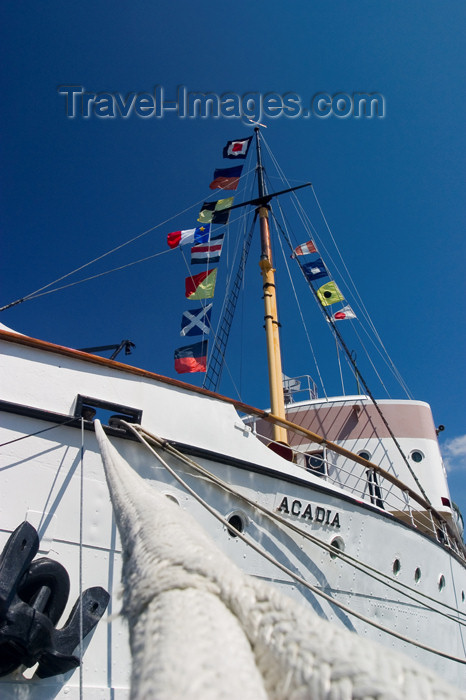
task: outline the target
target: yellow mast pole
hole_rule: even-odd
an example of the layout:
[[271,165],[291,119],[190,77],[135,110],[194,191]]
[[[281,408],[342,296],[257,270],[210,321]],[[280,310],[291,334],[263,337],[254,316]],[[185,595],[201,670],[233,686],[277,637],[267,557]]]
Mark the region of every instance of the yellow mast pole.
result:
[[[264,316],[267,348],[271,409],[272,413],[281,418],[286,419],[283,388],[282,369],[276,296],[275,277],[272,256],[269,223],[269,206],[264,203],[259,205],[258,212],[260,224],[261,252],[260,266],[263,282]],[[261,156],[259,130],[257,126],[255,130],[256,140],[259,199],[266,196]],[[283,426],[273,424],[273,440],[288,445],[287,431]]]

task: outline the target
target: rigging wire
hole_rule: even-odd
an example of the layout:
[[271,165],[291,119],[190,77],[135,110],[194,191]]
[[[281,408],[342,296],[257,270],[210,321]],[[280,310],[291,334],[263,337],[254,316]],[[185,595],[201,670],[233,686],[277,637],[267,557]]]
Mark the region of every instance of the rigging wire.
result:
[[49,431],[76,421],[79,419],[75,416],[68,420],[55,424],[47,428],[42,429],[38,431],[16,438],[0,444],[0,447],[6,446],[8,445],[27,438],[32,437],[45,432]]
[[[138,240],[185,213],[196,207],[200,204],[207,200],[205,196],[203,198],[194,203],[161,222],[149,228],[137,235],[78,267],[53,281],[22,297],[1,307],[0,312],[8,309],[14,306],[42,295],[42,292],[52,286],[91,265]],[[77,284],[94,279],[99,276],[107,274],[124,268],[125,266],[114,268],[114,269],[86,279],[76,283]],[[156,256],[151,256],[129,264],[128,266],[142,262]],[[57,291],[74,285],[71,284],[60,287],[52,291]],[[215,194],[209,193],[207,199]]]
[[344,397],[346,394],[341,364],[338,342],[337,338],[335,336],[335,341],[336,351],[339,369],[340,376],[342,387],[342,393]]
[[166,250],[126,264],[94,275],[53,289],[32,294],[23,300],[31,300],[77,285],[90,281],[95,279],[127,268],[154,258],[173,252],[170,250]]
[[[359,341],[366,357],[375,375],[379,381],[386,394],[389,399],[392,398],[390,392],[387,387],[370,354],[367,349],[358,332],[355,325],[352,329]],[[380,349],[376,349],[380,354]],[[351,370],[354,371],[352,367],[351,366]],[[362,328],[365,327],[361,324]],[[346,357],[348,363],[349,365],[348,359]],[[359,384],[357,377],[356,378]]]
[[[338,266],[334,262],[332,256],[320,238],[315,228],[302,207],[295,193],[293,193],[294,202],[299,216],[307,233],[313,237],[313,240],[318,242],[318,248],[324,250],[327,256],[332,262],[334,267],[338,270]],[[376,376],[387,395],[390,399],[390,394],[374,362],[357,331],[354,325],[352,327]],[[376,351],[393,374],[393,369],[388,362],[386,358],[381,351],[380,347],[376,344],[362,322],[361,326],[373,345]],[[286,217],[278,201],[283,222],[286,223]],[[402,380],[395,374],[393,375],[404,389]],[[329,316],[321,309],[324,317],[329,321]],[[290,250],[294,249],[289,239]],[[321,304],[317,304],[321,308]],[[352,372],[355,371],[351,367]]]
[[[376,342],[364,324],[360,323],[359,325],[376,352],[400,385],[407,397],[411,399],[413,398],[408,389],[400,373],[395,366],[392,367],[386,355],[382,351],[380,346]],[[364,343],[357,330],[356,325],[353,325],[353,330],[362,346],[368,359],[381,383],[390,398],[390,395],[379,375],[375,367],[368,351]],[[360,308],[356,301],[356,306],[359,312]]]
[[[33,293],[22,299],[22,301],[28,301],[59,291],[84,283],[115,272],[120,271],[163,255],[172,253],[174,249],[168,249],[125,264],[83,279],[46,291],[40,291],[37,293]],[[0,311],[5,310],[15,304],[11,304],[1,308]],[[238,216],[232,223],[240,218]]]
[[[239,275],[241,275],[241,285],[244,294],[244,268],[242,271],[236,266],[236,262],[241,256],[241,259],[238,265],[246,265],[249,245],[246,250],[247,240],[251,241],[256,218],[255,214],[251,223],[252,211],[245,212],[242,218],[242,235],[236,236],[236,242],[229,273],[227,279],[226,289],[218,322],[215,335],[213,348],[209,359],[209,363],[211,362],[216,348],[220,350],[222,343],[219,337],[225,322],[227,325],[227,335],[223,350],[221,350],[222,362],[227,371],[233,386],[241,401],[242,391],[243,349],[243,333],[240,334],[240,371],[239,388],[233,377],[232,373],[226,360],[226,349],[233,316],[229,322],[226,318],[226,314],[231,305],[232,300],[234,301],[233,314],[235,309],[237,300],[240,290],[236,288],[235,284],[239,279]],[[242,304],[242,310],[241,323],[244,319],[244,304]],[[249,227],[249,234],[246,238],[246,231]],[[236,293],[236,301],[233,300]],[[202,385],[206,388],[206,382]],[[215,386],[215,390],[218,390],[218,386]],[[249,225],[247,228],[247,221],[249,221]],[[235,266],[236,270],[234,275]]]
[[[286,218],[279,202],[277,202],[278,207],[279,207],[285,229],[283,228],[275,216],[274,212],[272,210],[272,215],[276,224],[280,230],[288,245],[290,250],[293,252],[293,248],[287,226]],[[329,315],[319,302],[318,307],[324,318],[328,322],[333,326],[333,323]],[[349,362],[345,354],[345,358],[349,365],[353,373],[355,373],[355,368],[351,365],[354,365],[354,361]],[[313,287],[305,277],[307,283],[316,298],[316,293]],[[337,351],[337,357],[340,370],[341,375],[341,367],[339,355]],[[383,387],[384,385],[380,377],[379,378]],[[326,393],[324,388],[324,393],[327,399],[328,398]],[[375,368],[374,366],[377,376],[379,376]],[[298,263],[301,268],[301,264],[298,261]],[[333,327],[331,331],[335,331]],[[343,385],[343,378],[342,383]]]
[[[281,239],[277,237],[279,241],[281,251],[285,266],[287,270],[289,281],[292,288],[297,308],[300,315],[301,321],[313,359],[314,365],[320,382],[321,388],[325,398],[328,398],[323,378],[319,366],[314,348],[311,341],[309,332],[305,321],[304,316],[297,292],[295,287],[288,262],[282,244]],[[283,224],[288,234],[287,221],[278,198],[277,197],[276,203],[280,211]],[[282,232],[282,229],[275,215],[271,206],[270,207],[270,211],[272,218],[272,220]],[[266,172],[267,181],[271,186],[270,178]],[[286,182],[282,178],[281,182]]]
[[[398,382],[406,394],[409,399],[413,397],[406,383],[390,357],[388,351],[385,347],[361,299],[361,305],[357,300],[355,306],[361,311],[361,315],[367,322],[379,344],[379,347],[362,323],[360,324],[376,350]],[[299,201],[296,193],[292,193],[296,211],[306,231],[312,232],[313,237],[319,242],[319,248],[323,249],[331,261],[334,267],[338,270],[338,266],[334,261],[332,256],[325,245],[321,240],[315,227]],[[314,187],[312,187],[315,199],[323,220],[336,249],[358,298],[361,298],[355,284],[350,275],[345,264],[316,195]],[[289,185],[289,181],[267,143],[263,136],[263,139],[269,155],[280,176],[281,181]],[[378,378],[388,395],[389,395],[384,383],[374,365],[369,354],[366,349],[364,350]],[[364,345],[360,337],[358,336],[359,341]]]
[[13,306],[28,300],[44,290],[57,283],[115,252],[132,243],[174,219],[178,216],[185,213],[204,200],[200,200],[194,204],[188,207],[158,224],[146,230],[125,242],[80,266],[29,294],[11,303],[0,308],[0,312]]
[[[328,398],[326,391],[324,382],[322,377],[317,359],[310,337],[300,302],[296,290],[283,247],[281,238],[278,238],[285,266],[289,277],[289,281],[291,285],[298,310],[312,356],[316,370],[321,386],[323,392],[326,399]],[[273,212],[271,212],[274,223],[275,219]]]
[[348,277],[356,295],[359,300],[360,305],[365,315],[365,317],[375,336],[383,349],[396,377],[397,377],[402,387],[403,387],[409,398],[412,398],[409,388],[403,379],[400,373],[393,362],[377,330],[358,290],[342,256],[339,248],[323,211],[314,188],[312,188],[313,194],[325,225]]
[[[352,366],[358,382],[360,381],[378,413],[410,473],[426,502],[431,506],[431,502],[417,476],[407,459],[398,440],[393,432],[380,407],[358,367],[354,358],[344,340],[335,323],[331,318],[326,309],[319,303],[319,305],[346,355],[348,361]],[[316,290],[311,282],[307,279],[307,283],[315,298],[318,299]],[[291,242],[279,224],[278,224],[289,245],[291,250],[293,250]]]
[[[431,506],[431,502],[411,465],[403,451],[399,442],[394,434],[374,396],[368,386],[368,385],[356,364],[355,360],[352,355],[335,323],[330,316],[326,309],[320,302],[313,284],[307,279],[308,285],[317,301],[319,306],[324,314],[332,330],[346,354],[347,359],[352,366],[358,381],[360,381],[373,404],[390,435],[398,451],[426,502]],[[277,221],[277,223],[285,238],[292,252],[294,250],[290,239]],[[295,193],[293,193],[295,201],[297,200]]]
[[[384,389],[388,397],[390,398],[390,394],[373,360],[358,333],[356,328],[353,327],[354,332],[358,338],[370,364],[381,385]],[[279,209],[285,231],[281,226],[275,216],[274,212],[271,210],[272,215],[279,228],[287,241],[291,251],[293,251],[293,247],[288,230],[287,222],[287,218],[282,208],[279,200],[277,200],[277,205]],[[330,321],[330,317],[318,302],[318,307],[326,321]],[[386,363],[386,360],[373,340],[368,333],[368,335],[376,350]],[[354,368],[345,355],[345,358],[353,375],[355,371]],[[364,331],[367,333],[367,331],[362,323],[361,325]],[[338,362],[341,369],[340,359],[338,355]],[[295,193],[292,194],[297,199]],[[323,387],[324,394],[327,395]]]
[[[224,311],[226,311],[227,302],[227,298],[233,282],[233,270],[237,257],[246,255],[246,259],[244,259],[244,267],[241,279],[241,287],[237,294],[241,293],[241,325],[239,363],[239,387],[238,396],[242,397],[244,360],[244,332],[243,334],[245,315],[245,269],[247,262],[247,258],[249,251],[245,252],[246,239],[246,232],[249,228],[251,232],[251,244],[253,235],[252,226],[254,228],[257,216],[256,212],[251,223],[252,211],[250,210],[247,217],[243,218],[243,235],[237,236],[235,252],[231,269],[231,274],[228,283],[220,317],[218,323],[217,330],[220,329]],[[248,171],[247,176],[245,190],[252,193],[256,186],[258,178],[257,168],[255,166]],[[230,378],[236,389],[236,385],[229,372]],[[246,219],[248,219],[249,224],[247,225]]]
[[[317,232],[308,218],[306,212],[303,210],[295,193],[292,193],[298,213],[305,228],[316,239],[318,239]],[[369,362],[382,387],[383,387],[388,397],[390,398],[390,394],[367,349],[355,327],[353,329],[357,337],[363,348]],[[286,231],[286,235],[284,232],[277,219],[276,222],[288,243],[289,247],[293,252],[293,247],[288,230],[287,219],[279,201],[277,201],[277,205],[280,211],[282,221]],[[376,350],[387,364],[389,366],[385,358],[365,328],[363,324],[361,324],[362,328],[368,335]],[[329,322],[330,318],[320,303],[318,305],[324,317]],[[346,359],[353,374],[355,372],[354,367],[351,367],[352,363]],[[341,365],[340,358],[337,351],[338,362],[340,369],[340,376],[341,374]],[[281,181],[290,184],[283,174]],[[326,250],[325,246],[322,246],[330,258],[332,259],[330,254]],[[272,210],[272,216],[275,216],[273,212]],[[277,163],[275,167],[279,167]],[[310,227],[306,226],[306,222]]]

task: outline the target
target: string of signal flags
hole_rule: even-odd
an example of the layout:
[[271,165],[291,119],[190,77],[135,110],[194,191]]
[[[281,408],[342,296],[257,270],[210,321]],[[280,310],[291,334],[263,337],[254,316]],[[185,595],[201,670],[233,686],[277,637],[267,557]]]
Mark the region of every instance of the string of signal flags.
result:
[[[345,298],[338,287],[335,281],[332,280],[325,264],[318,251],[316,246],[312,240],[295,247],[292,258],[306,255],[314,255],[318,256],[305,263],[300,263],[300,266],[308,283],[312,286],[315,280],[328,277],[329,281],[325,283],[314,292],[323,307],[327,307],[339,302],[345,302]],[[340,310],[333,313],[329,318],[333,321],[350,320],[356,318],[356,314],[349,305],[345,305]]]
[[[182,313],[180,336],[191,337],[202,336],[189,344],[177,348],[174,353],[175,370],[178,374],[201,372],[207,372],[208,337],[210,333],[213,302],[207,302],[214,297],[217,274],[217,268],[210,266],[220,262],[225,233],[216,233],[215,226],[224,226],[228,223],[234,196],[214,201],[203,203],[197,220],[201,225],[191,229],[172,232],[167,235],[167,243],[170,248],[191,245],[191,265],[201,264],[205,265],[205,269],[199,273],[187,276],[185,280],[185,298],[190,301],[202,301],[201,306],[190,307]],[[310,240],[294,248],[293,257],[314,256],[309,262],[299,263],[307,281],[311,284],[317,279],[328,277],[329,281],[320,286],[315,292],[322,306],[327,307],[339,302],[345,302],[344,297],[335,282],[331,279],[327,269],[313,241]],[[215,169],[213,179],[209,186],[213,190],[218,189],[236,191],[242,174],[243,164],[230,167]],[[245,160],[253,137],[228,141],[223,150],[223,158]],[[335,321],[355,319],[356,315],[348,304],[330,316],[331,320]]]
[[[184,373],[207,372],[208,339],[213,302],[206,302],[214,297],[217,274],[217,267],[210,267],[220,261],[225,233],[216,234],[215,226],[224,226],[228,224],[233,197],[203,203],[197,220],[201,225],[195,228],[168,233],[167,242],[170,248],[193,244],[191,248],[191,265],[204,264],[206,269],[196,274],[190,275],[185,279],[185,296],[190,301],[202,301],[201,305],[188,309],[182,314],[180,336],[202,336],[202,339],[176,349],[174,353],[175,371],[180,374]],[[212,190],[219,189],[233,191],[237,189],[244,165],[215,169],[213,179],[209,186]],[[227,159],[244,160],[247,156],[252,137],[228,141],[223,150],[223,157]]]

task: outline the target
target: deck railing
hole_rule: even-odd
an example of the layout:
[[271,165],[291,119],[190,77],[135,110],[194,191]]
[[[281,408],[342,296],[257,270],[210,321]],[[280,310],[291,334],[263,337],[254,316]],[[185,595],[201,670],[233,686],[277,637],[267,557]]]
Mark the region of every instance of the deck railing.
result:
[[[271,423],[275,423],[284,427],[289,431],[324,449],[324,454],[320,457],[323,467],[313,469],[306,465],[310,449],[305,450],[293,445],[292,450],[293,461],[306,470],[317,475],[328,483],[338,487],[359,499],[385,511],[395,518],[409,524],[435,539],[442,545],[450,549],[466,561],[466,548],[454,526],[425,499],[395,476],[371,461],[292,422],[269,413],[258,412],[256,417],[252,416],[249,425],[260,439],[273,447],[270,436],[262,435],[258,432],[256,418]],[[346,458],[343,464],[337,464],[337,459],[332,455]]]

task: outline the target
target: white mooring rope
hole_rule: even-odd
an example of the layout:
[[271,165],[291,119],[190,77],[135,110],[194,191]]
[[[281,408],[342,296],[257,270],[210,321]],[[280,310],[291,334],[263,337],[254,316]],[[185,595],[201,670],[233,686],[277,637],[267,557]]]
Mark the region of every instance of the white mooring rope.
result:
[[191,516],[157,492],[127,464],[109,442],[99,422],[94,421],[123,548],[124,614],[128,620],[132,657],[131,700],[239,700],[353,700],[466,700],[465,695],[410,659],[321,619],[312,611],[290,600],[272,587],[243,573],[219,550]]

